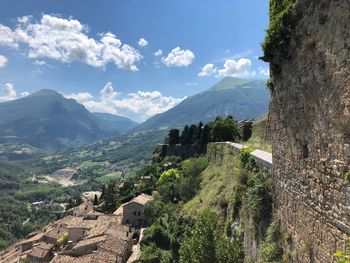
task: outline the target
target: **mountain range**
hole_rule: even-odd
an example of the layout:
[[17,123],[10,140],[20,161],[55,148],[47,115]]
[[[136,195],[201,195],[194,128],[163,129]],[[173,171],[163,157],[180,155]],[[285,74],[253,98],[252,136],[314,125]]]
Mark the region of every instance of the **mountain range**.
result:
[[212,121],[218,116],[225,116],[232,115],[236,120],[249,119],[254,119],[264,114],[268,111],[268,107],[270,96],[269,92],[266,87],[265,80],[255,79],[251,80],[247,79],[241,79],[230,77],[226,77],[211,88],[205,91],[190,97],[186,99],[176,106],[166,112],[158,114],[154,116],[137,126],[135,130],[148,130],[158,128],[182,127],[187,124]]
[[66,99],[56,91],[45,89],[39,91],[21,99],[0,103],[0,144],[27,144],[41,149],[60,150],[65,148],[78,146],[108,137],[116,137],[130,131],[148,131],[163,128],[182,127],[186,124],[211,121],[217,117],[231,115],[238,120],[256,118],[268,112],[269,94],[264,80],[250,80],[227,77],[223,79],[211,88],[205,91],[190,97],[166,112],[158,114],[139,124],[127,118],[105,113],[91,113],[82,105],[72,99]]
[[134,122],[125,118],[112,117],[107,114],[100,115],[91,113],[82,105],[71,99],[66,99],[60,94],[52,90],[45,89],[32,94],[26,97],[16,100],[0,103],[0,143],[24,143],[38,148],[59,149],[69,146],[76,146],[102,138],[110,136],[116,136],[126,131],[125,126],[129,127],[133,127]]

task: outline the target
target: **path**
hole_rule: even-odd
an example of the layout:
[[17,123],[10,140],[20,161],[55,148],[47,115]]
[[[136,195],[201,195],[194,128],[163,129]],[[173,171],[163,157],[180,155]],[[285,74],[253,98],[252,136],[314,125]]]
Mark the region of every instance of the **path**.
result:
[[[272,154],[268,152],[256,149],[249,154],[259,163],[270,170],[272,167],[273,161]],[[222,142],[220,143],[226,144],[232,146],[235,150],[240,151],[245,148],[249,148],[248,147],[237,143],[229,142]]]
[[129,258],[127,262],[128,263],[134,262],[135,261],[139,259],[141,255],[140,243],[143,237],[145,228],[141,228],[140,233],[140,237],[138,243],[132,247],[132,253]]

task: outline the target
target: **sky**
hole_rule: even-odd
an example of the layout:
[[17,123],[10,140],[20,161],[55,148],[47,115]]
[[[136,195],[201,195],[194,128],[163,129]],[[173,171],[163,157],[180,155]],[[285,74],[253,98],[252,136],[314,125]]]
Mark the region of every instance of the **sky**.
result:
[[207,89],[223,78],[229,76],[241,78],[268,78],[268,65],[257,58],[262,55],[261,46],[268,23],[268,1],[252,0],[102,0],[1,0],[0,7],[0,102],[21,98],[41,89],[54,89],[66,97],[75,99],[92,112],[105,112],[128,117],[139,122],[173,107],[187,97]]

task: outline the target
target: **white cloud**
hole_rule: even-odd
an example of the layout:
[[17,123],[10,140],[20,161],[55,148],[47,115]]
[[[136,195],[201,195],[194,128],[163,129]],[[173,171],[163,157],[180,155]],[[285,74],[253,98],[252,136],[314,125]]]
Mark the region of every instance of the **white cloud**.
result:
[[270,74],[269,69],[267,68],[259,67],[259,71],[260,75],[269,76]]
[[5,96],[0,97],[0,101],[8,101],[16,99],[17,95],[16,91],[15,90],[14,85],[10,83],[6,83],[3,88],[3,90],[5,94]]
[[121,42],[115,35],[110,32],[99,34],[100,39],[96,40],[88,36],[88,27],[79,21],[72,18],[66,19],[51,15],[44,14],[39,22],[30,23],[31,19],[22,17],[14,30],[0,24],[0,45],[17,48],[20,43],[25,44],[28,48],[28,57],[33,58],[48,58],[67,63],[78,61],[82,62],[94,67],[105,68],[109,63],[113,63],[119,68],[134,71],[138,70],[136,64],[143,58],[137,50],[130,46]]
[[[5,94],[4,96],[0,96],[0,102],[7,101],[9,101],[17,99],[17,93],[13,84],[11,83],[6,83],[3,88],[3,90]],[[26,91],[23,92],[19,95],[22,97],[24,97],[30,95],[30,93]]]
[[24,17],[20,17],[16,20],[20,23],[25,24],[29,22],[32,18],[32,16],[22,16]]
[[196,82],[186,82],[185,84],[188,86],[196,86],[199,84]]
[[111,100],[115,99],[118,94],[118,93],[114,91],[113,87],[111,82],[108,82],[100,92],[101,96],[102,99],[105,100]]
[[216,74],[217,70],[217,68],[213,65],[215,64],[206,64],[202,69],[200,73],[198,73],[198,76],[204,77],[205,76],[211,76],[215,74]]
[[149,43],[146,39],[142,38],[138,41],[138,45],[141,47],[144,47],[148,45]]
[[218,76],[221,77],[225,77],[229,76],[234,77],[248,77],[255,76],[257,72],[251,70],[252,63],[250,59],[242,58],[238,60],[229,59],[225,61],[223,68],[218,70]]
[[9,27],[3,26],[5,25],[0,24],[0,45],[8,46],[9,47],[14,48],[18,48],[18,43],[17,36],[16,32],[12,31]]
[[195,57],[194,53],[192,51],[188,50],[183,50],[179,47],[176,47],[165,57],[162,58],[162,62],[169,67],[173,66],[178,67],[186,67],[190,65],[193,61]]
[[5,66],[7,62],[8,61],[6,57],[2,55],[0,55],[0,68],[5,67]]
[[42,60],[36,60],[33,64],[37,66],[44,66],[48,64],[44,61]]
[[104,112],[128,117],[137,121],[143,121],[156,114],[166,111],[180,103],[184,98],[174,98],[170,96],[163,96],[159,91],[147,92],[139,91],[135,93],[130,93],[124,98],[118,98],[119,93],[113,89],[112,83],[108,82],[100,92],[101,96],[97,99],[94,99],[90,93],[77,93],[64,96],[70,98],[74,98],[85,106],[89,110],[93,112]]
[[93,97],[90,93],[86,92],[81,92],[77,93],[72,93],[68,95],[65,95],[63,96],[69,99],[73,99],[80,103],[83,103],[89,101],[93,99]]
[[163,52],[161,49],[159,49],[153,54],[156,56],[162,56]]

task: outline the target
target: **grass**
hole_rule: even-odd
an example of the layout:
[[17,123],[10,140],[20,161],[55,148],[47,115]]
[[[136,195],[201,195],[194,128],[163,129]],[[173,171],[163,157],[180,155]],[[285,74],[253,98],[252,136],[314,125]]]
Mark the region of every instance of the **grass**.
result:
[[253,149],[257,149],[269,152],[271,153],[272,151],[272,146],[271,141],[270,141],[264,138],[266,138],[265,130],[267,122],[267,117],[254,124],[253,125],[252,135],[250,139],[246,142],[242,142],[242,144],[249,147]]
[[83,161],[79,167],[80,168],[87,168],[91,167],[98,166],[108,165],[110,163],[107,161],[100,162],[88,161],[84,161],[84,163]]
[[[228,146],[223,144],[212,146],[215,147],[222,147],[222,149],[217,149],[217,152],[222,152],[222,160],[211,160],[208,167],[201,173],[202,179],[200,192],[191,200],[183,205],[182,214],[186,217],[194,217],[205,210],[209,210],[219,215],[219,218],[224,219],[225,208],[231,199],[233,192],[233,187],[236,183],[237,177],[240,173],[241,169],[240,162],[238,154],[233,154],[232,149]],[[213,148],[208,151],[216,150]]]
[[96,180],[98,183],[105,184],[113,182],[119,180],[121,177],[121,172],[114,172],[116,173],[112,173],[96,178]]

